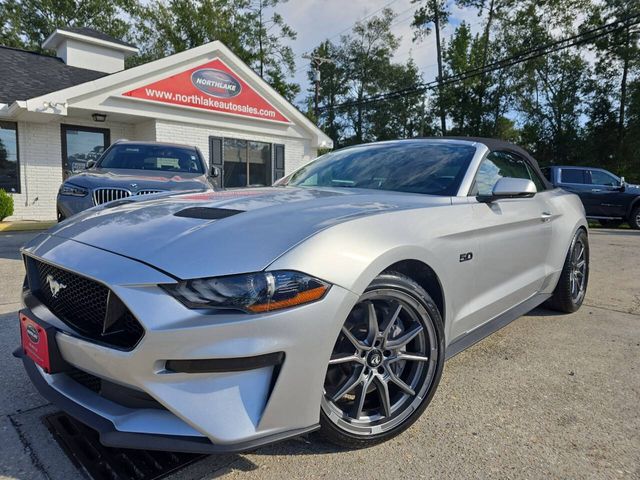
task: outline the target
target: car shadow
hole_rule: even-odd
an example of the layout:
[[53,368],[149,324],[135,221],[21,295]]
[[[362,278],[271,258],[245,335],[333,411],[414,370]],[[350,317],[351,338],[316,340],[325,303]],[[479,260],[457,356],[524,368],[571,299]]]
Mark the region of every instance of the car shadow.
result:
[[563,315],[563,313],[556,311],[544,308],[545,307],[538,307],[523,315],[526,316],[538,316],[543,317],[556,316]]

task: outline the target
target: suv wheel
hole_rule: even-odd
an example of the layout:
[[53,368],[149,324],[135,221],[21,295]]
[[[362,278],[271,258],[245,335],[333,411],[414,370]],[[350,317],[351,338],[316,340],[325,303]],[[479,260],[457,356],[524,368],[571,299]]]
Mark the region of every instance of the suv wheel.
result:
[[628,221],[628,222],[632,229],[640,230],[640,204],[638,204],[632,211],[631,215]]
[[391,271],[378,276],[365,291],[346,319],[329,360],[321,406],[321,435],[333,443],[350,448],[366,447],[382,442],[399,434],[416,421],[432,399],[440,379],[444,361],[444,336],[441,316],[431,297],[417,283],[405,276]]

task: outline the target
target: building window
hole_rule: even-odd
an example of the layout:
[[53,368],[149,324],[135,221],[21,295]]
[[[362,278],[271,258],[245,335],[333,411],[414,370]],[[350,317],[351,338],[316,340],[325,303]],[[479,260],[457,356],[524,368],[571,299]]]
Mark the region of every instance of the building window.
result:
[[17,124],[10,122],[0,122],[0,188],[7,192],[16,193],[20,193],[19,165],[18,150]]
[[91,160],[95,161],[104,151],[110,144],[110,131],[107,129],[66,125],[61,125],[62,141],[62,159],[63,177],[66,178],[85,169],[87,161]]
[[224,138],[223,145],[224,187],[228,188],[254,186],[268,186],[272,184],[273,177],[272,168],[272,145],[268,143],[234,139]]

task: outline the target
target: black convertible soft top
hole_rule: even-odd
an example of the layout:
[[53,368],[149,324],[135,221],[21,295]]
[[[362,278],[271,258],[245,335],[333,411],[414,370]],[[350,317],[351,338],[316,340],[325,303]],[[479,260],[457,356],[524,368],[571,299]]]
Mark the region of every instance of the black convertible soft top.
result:
[[447,136],[443,137],[422,137],[422,138],[435,140],[442,139],[469,141],[480,143],[485,145],[491,151],[509,151],[523,157],[537,173],[548,189],[554,188],[541,171],[537,161],[524,149],[512,143],[502,140],[490,138],[478,137],[454,136]]

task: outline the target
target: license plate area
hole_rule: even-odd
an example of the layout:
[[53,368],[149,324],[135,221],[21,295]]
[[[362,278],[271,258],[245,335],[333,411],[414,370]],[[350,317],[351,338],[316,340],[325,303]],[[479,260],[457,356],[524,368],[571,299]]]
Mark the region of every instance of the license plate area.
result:
[[51,374],[66,370],[69,366],[62,358],[59,352],[55,338],[57,330],[52,326],[34,316],[30,311],[24,310],[19,312],[19,317],[21,337],[21,344],[23,353],[47,373]]

